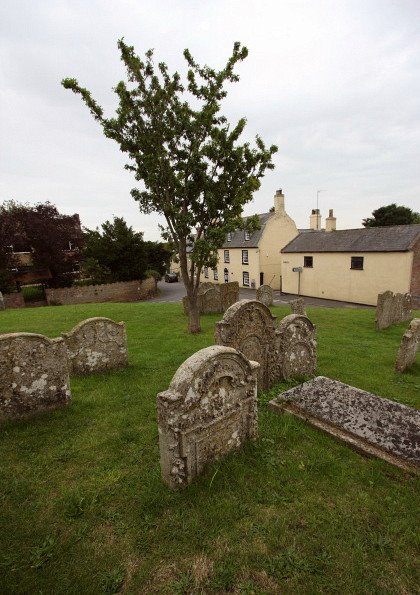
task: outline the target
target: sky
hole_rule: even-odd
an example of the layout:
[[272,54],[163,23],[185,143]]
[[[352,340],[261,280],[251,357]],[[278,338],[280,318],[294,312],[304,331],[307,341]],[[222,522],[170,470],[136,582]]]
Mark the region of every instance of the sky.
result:
[[187,72],[182,50],[188,47],[197,62],[222,69],[236,40],[248,47],[249,57],[238,66],[239,82],[231,85],[221,110],[232,123],[245,116],[248,124],[241,140],[253,143],[258,133],[268,145],[275,144],[280,148],[274,158],[275,169],[266,174],[252,202],[245,206],[244,215],[269,211],[277,188],[284,189],[286,210],[300,228],[308,227],[310,210],[316,207],[317,195],[323,219],[332,207],[339,229],[355,228],[378,207],[395,202],[420,212],[420,0],[407,0],[188,0],[1,0],[0,5],[0,203],[10,199],[31,204],[49,201],[65,214],[79,213],[83,225],[92,229],[115,216],[121,216],[148,240],[160,240],[158,224],[164,221],[155,214],[141,214],[129,191],[137,185],[131,173],[123,169],[126,159],[115,142],[106,138],[79,97],[59,85],[64,77],[74,77],[91,92],[110,117],[117,104],[112,88],[126,75],[116,45],[121,36],[141,54],[154,47],[156,62],[165,61],[171,71]]

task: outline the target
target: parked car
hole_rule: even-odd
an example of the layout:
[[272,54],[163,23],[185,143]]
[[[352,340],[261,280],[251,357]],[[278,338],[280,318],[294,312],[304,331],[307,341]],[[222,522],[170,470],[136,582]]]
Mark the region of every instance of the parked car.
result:
[[165,274],[165,282],[170,283],[174,282],[178,282],[178,277],[177,273],[173,272],[168,272],[166,273]]

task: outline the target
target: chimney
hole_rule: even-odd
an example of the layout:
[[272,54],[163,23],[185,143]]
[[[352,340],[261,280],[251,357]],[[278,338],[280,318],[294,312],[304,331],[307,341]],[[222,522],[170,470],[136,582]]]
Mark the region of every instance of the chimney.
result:
[[333,216],[333,209],[329,209],[329,216],[325,221],[325,230],[326,232],[335,231],[336,229],[336,217]]
[[284,196],[281,188],[275,192],[276,193],[274,197],[274,210],[276,215],[283,215],[285,214],[284,201]]
[[310,229],[313,230],[320,230],[321,228],[321,217],[320,210],[318,209],[312,209],[312,212],[310,216]]

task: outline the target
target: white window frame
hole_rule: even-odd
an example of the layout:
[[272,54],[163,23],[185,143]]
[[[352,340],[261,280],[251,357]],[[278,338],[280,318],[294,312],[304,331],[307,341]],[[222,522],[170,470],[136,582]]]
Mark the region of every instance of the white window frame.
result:
[[219,270],[215,269],[213,271],[213,277],[216,282],[218,279],[218,271]]
[[230,257],[229,250],[224,250],[224,263],[230,263]]
[[208,267],[204,267],[204,276],[205,278],[209,278],[209,274]]
[[231,242],[232,240],[232,232],[228,232],[227,235],[227,242]]
[[242,264],[244,264],[248,265],[249,263],[249,257],[248,250],[242,250]]
[[244,233],[244,240],[246,241],[250,240],[251,235],[249,231],[245,230]]
[[[243,285],[244,287],[248,287],[250,286],[250,282],[249,273],[248,271],[243,271],[242,275],[243,279]],[[247,278],[247,283],[246,281]]]

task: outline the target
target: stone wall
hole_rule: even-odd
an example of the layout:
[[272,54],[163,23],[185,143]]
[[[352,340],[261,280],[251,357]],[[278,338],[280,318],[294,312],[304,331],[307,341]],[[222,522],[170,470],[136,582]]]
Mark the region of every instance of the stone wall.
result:
[[45,290],[47,305],[61,305],[91,303],[114,302],[131,302],[149,299],[157,294],[157,286],[155,278],[151,278],[141,281],[134,281],[113,283],[100,285],[76,286],[68,288],[48,289]]
[[413,247],[413,253],[412,272],[411,281],[410,292],[412,296],[412,303],[414,308],[420,309],[420,237]]
[[107,318],[97,317],[82,321],[68,333],[61,333],[68,351],[69,372],[76,374],[85,375],[128,366],[127,338],[124,322],[117,323]]
[[220,346],[212,346],[199,351],[184,362],[177,371],[174,376],[168,390],[157,395],[158,424],[161,471],[163,481],[171,488],[182,488],[189,484],[195,476],[199,475],[206,465],[224,456],[229,452],[240,447],[246,440],[256,438],[258,431],[257,392],[257,363],[248,361],[242,354],[232,348]]
[[394,294],[389,290],[378,295],[376,313],[376,326],[377,330],[382,330],[394,324],[398,324],[411,319],[412,313],[411,294]]
[[6,309],[11,308],[21,308],[25,307],[25,303],[23,295],[21,292],[15,292],[17,293],[3,294],[4,305]]
[[67,361],[67,355],[65,343],[62,338],[50,339],[42,335],[29,333],[0,334],[0,419],[17,418],[23,416],[66,405],[71,398]]

